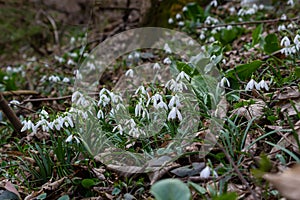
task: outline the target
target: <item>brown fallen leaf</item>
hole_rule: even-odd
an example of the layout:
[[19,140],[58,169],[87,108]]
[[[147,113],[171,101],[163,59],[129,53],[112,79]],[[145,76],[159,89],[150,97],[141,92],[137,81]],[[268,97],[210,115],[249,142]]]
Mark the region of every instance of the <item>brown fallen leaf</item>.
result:
[[299,188],[300,182],[300,163],[295,166],[287,170],[282,173],[275,174],[269,173],[264,174],[263,177],[265,179],[274,185],[275,188],[285,197],[291,200],[298,200],[300,196],[300,192]]
[[5,189],[13,193],[19,197],[20,200],[21,198],[21,197],[19,193],[16,189],[14,185],[9,181],[7,181],[5,185]]
[[246,119],[250,121],[253,117],[259,117],[263,115],[263,110],[266,105],[266,104],[263,100],[259,99],[254,99],[255,101],[255,103],[248,106],[240,107],[236,109],[233,110],[231,115],[230,117],[234,116],[232,115],[237,115],[241,117],[245,117]]

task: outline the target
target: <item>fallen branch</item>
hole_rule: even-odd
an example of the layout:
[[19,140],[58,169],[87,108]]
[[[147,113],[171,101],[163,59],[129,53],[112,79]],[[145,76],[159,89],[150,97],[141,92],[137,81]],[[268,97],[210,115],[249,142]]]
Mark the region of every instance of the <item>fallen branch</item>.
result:
[[16,132],[21,133],[21,130],[23,126],[19,119],[14,112],[10,107],[7,102],[4,98],[1,92],[0,93],[0,108],[4,113],[8,119],[12,124]]

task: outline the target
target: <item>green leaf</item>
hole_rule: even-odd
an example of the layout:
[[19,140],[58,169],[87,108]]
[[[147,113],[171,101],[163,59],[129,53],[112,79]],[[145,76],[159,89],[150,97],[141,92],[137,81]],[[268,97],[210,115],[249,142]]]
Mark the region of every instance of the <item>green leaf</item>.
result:
[[196,3],[188,3],[187,6],[187,12],[184,13],[188,16],[186,17],[190,19],[194,22],[195,22],[199,19],[201,20],[199,21],[204,21],[205,17],[204,15],[204,11],[203,8],[202,8]]
[[213,200],[235,200],[239,197],[238,196],[235,192],[229,192],[231,193],[226,193],[219,196],[213,198]]
[[232,69],[227,70],[226,75],[226,77],[231,78],[235,80],[237,80],[236,74],[238,76],[240,80],[244,81],[249,78],[251,77],[252,73],[256,71],[262,64],[263,62],[259,60],[256,60],[252,62],[251,63],[239,65]]
[[59,198],[56,200],[69,200],[70,199],[68,195],[64,195]]
[[264,47],[264,51],[269,54],[270,54],[280,49],[280,48],[279,44],[278,39],[275,33],[274,33],[267,35],[265,39]]
[[188,200],[191,198],[191,194],[189,189],[186,184],[185,184],[181,181],[177,179],[165,179],[155,183],[151,188],[150,190],[151,194],[155,197],[156,200]]
[[190,187],[191,187],[197,192],[200,194],[205,194],[207,191],[205,188],[195,183],[189,181],[188,183]]
[[191,77],[193,76],[194,72],[195,69],[191,66],[188,64],[184,62],[178,62],[180,61],[176,62],[177,69],[180,71],[183,71],[184,72]]
[[262,24],[259,24],[253,32],[252,35],[252,46],[253,46],[258,43],[261,37],[263,27]]
[[46,198],[47,197],[47,193],[43,193],[41,194],[37,197],[35,198],[38,200],[42,200]]
[[300,78],[300,67],[296,67],[295,70],[295,75],[298,77],[296,78]]
[[84,179],[81,181],[81,185],[85,188],[88,189],[95,185],[95,181],[91,179]]

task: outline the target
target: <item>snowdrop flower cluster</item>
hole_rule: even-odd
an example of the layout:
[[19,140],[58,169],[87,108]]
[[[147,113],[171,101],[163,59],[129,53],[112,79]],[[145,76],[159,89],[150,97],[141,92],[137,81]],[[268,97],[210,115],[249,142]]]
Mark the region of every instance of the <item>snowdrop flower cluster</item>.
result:
[[300,50],[300,35],[298,34],[294,37],[293,42],[293,43],[292,45],[290,39],[286,36],[282,38],[280,45],[284,47],[281,49],[281,53],[286,55],[286,56],[294,54],[298,51]]
[[220,23],[219,22],[219,20],[210,16],[208,16],[205,20],[205,22],[204,23],[209,25],[214,24]]
[[176,95],[174,95],[169,102],[168,106],[171,110],[168,115],[168,120],[172,120],[177,118],[180,120],[178,121],[182,121],[182,116],[179,110],[179,109],[181,105],[179,97]]
[[255,89],[259,90],[264,89],[267,91],[269,90],[269,86],[268,86],[267,82],[266,82],[263,80],[262,80],[258,83],[253,79],[251,79],[247,84],[245,90],[248,91],[249,91],[255,88]]
[[252,15],[256,13],[258,11],[259,7],[255,4],[253,4],[252,7],[248,8],[247,7],[243,7],[238,11],[237,15],[239,16]]
[[57,76],[51,75],[48,79],[49,81],[53,82],[57,83],[55,82],[60,82],[61,80],[59,76]]
[[83,106],[84,108],[90,105],[90,103],[87,99],[81,92],[77,91],[75,91],[72,95],[72,103],[76,103],[74,104],[78,106]]
[[64,127],[68,128],[69,127],[74,127],[74,124],[72,118],[72,114],[68,112],[63,113],[63,115],[59,116],[52,121],[48,121],[49,116],[48,113],[44,110],[42,110],[39,116],[40,116],[40,120],[35,124],[30,120],[27,121],[25,120],[22,122],[23,126],[21,130],[21,132],[28,130],[30,130],[35,134],[40,126],[44,132],[48,132],[51,130],[60,130]]

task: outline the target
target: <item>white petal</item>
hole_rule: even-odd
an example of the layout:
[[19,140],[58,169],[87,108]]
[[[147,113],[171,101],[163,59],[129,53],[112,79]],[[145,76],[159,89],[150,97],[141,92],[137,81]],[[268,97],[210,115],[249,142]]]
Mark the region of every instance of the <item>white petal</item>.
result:
[[210,169],[207,165],[200,173],[200,177],[203,178],[208,178],[210,175]]

